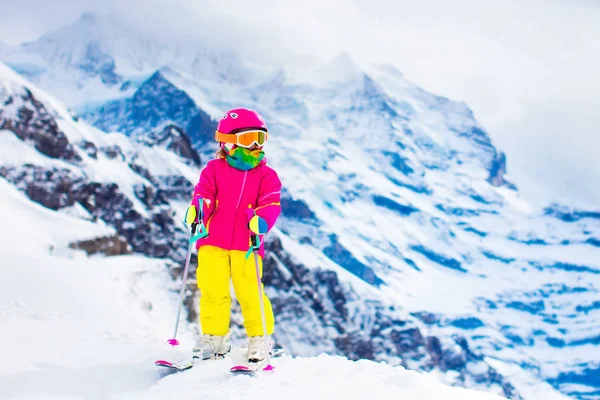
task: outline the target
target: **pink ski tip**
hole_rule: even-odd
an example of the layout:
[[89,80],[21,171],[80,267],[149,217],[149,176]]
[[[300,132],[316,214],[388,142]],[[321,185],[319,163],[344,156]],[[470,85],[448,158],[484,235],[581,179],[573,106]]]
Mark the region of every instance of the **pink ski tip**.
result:
[[173,338],[174,339],[170,339],[167,341],[170,345],[175,346],[179,345],[181,343],[178,340]]
[[229,370],[234,371],[250,371],[250,368],[246,366],[242,365],[236,365],[238,366],[234,366]]
[[263,371],[273,371],[274,369],[274,367],[270,364],[267,365],[267,366],[263,368]]
[[174,365],[170,362],[165,360],[157,360],[156,362],[155,360],[155,365],[160,366],[168,366],[170,367]]

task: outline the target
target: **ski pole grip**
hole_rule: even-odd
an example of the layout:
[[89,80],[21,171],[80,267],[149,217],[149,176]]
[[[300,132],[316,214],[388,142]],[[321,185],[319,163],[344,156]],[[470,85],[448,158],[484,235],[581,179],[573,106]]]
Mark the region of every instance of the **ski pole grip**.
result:
[[257,250],[260,248],[260,243],[259,236],[257,235],[252,235],[250,236],[251,240],[252,249]]
[[196,232],[197,227],[198,223],[192,223],[191,226],[192,231],[192,235],[194,235]]

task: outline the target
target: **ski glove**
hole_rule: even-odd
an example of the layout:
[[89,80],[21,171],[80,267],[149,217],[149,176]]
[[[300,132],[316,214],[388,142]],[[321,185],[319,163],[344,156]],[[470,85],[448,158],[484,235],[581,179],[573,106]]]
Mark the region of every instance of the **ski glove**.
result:
[[209,200],[205,200],[198,196],[194,196],[191,205],[187,208],[184,220],[186,224],[190,225],[193,223],[200,223],[203,216],[203,212],[204,210],[199,207],[204,207],[204,203],[210,204]]
[[267,233],[268,229],[268,225],[265,219],[264,219],[257,215],[255,215],[250,219],[249,224],[249,229],[255,234],[259,235],[263,235]]
[[197,210],[195,205],[191,205],[187,208],[184,220],[187,225],[191,225],[193,223],[198,223],[197,215],[198,216]]

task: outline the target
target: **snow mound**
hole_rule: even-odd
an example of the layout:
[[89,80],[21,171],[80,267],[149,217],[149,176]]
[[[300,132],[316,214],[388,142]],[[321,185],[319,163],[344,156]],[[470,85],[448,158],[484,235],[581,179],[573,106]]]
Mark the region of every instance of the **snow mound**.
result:
[[256,377],[240,376],[229,376],[228,368],[230,364],[227,359],[215,362],[207,362],[183,373],[168,376],[144,393],[119,397],[123,399],[139,398],[150,399],[172,399],[199,398],[222,399],[243,398],[252,399],[256,398],[315,399],[330,399],[343,398],[347,399],[386,398],[417,399],[498,400],[503,398],[493,394],[446,386],[429,376],[400,368],[365,360],[353,362],[345,358],[326,355],[316,357],[302,358],[294,358],[286,356],[273,360],[276,369],[272,372],[259,372]]
[[164,261],[137,256],[125,256],[102,258],[70,253],[51,254],[46,250],[55,237],[84,237],[103,233],[108,228],[47,209],[33,203],[4,180],[0,178],[0,201],[8,207],[0,207],[0,216],[11,229],[4,230],[3,242],[14,248],[10,251],[3,249],[0,271],[0,353],[11,362],[0,365],[0,386],[3,399],[195,399],[276,398],[303,399],[309,396],[315,399],[385,397],[392,395],[407,399],[501,399],[494,395],[445,386],[430,376],[387,365],[364,360],[353,362],[344,358],[323,355],[311,358],[296,358],[285,356],[272,361],[277,370],[273,373],[262,372],[254,378],[229,375],[229,366],[242,360],[244,353],[239,347],[224,360],[205,363],[183,373],[172,374],[153,365],[154,360],[189,354],[194,337],[190,325],[182,321],[179,337],[183,345],[174,350],[164,343],[170,337],[177,299],[176,284],[169,275]]

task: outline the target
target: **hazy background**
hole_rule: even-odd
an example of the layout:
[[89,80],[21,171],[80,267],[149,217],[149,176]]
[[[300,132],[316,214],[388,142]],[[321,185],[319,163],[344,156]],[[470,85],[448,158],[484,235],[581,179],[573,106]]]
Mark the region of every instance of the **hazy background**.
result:
[[600,169],[596,160],[600,145],[600,1],[546,1],[454,0],[394,1],[372,0],[233,1],[179,0],[167,2],[157,1],[107,0],[101,4],[96,0],[24,0],[18,1],[0,0],[0,41],[13,45],[36,38],[48,31],[77,20],[83,11],[111,12],[131,22],[153,28],[178,40],[192,40],[238,51],[241,57],[298,68],[311,66],[328,60],[341,51],[347,51],[362,63],[391,63],[397,66],[410,80],[435,93],[466,102],[474,111],[476,117],[487,129],[498,147],[508,154],[508,171],[527,199],[539,205],[554,199],[596,209],[600,208]]

